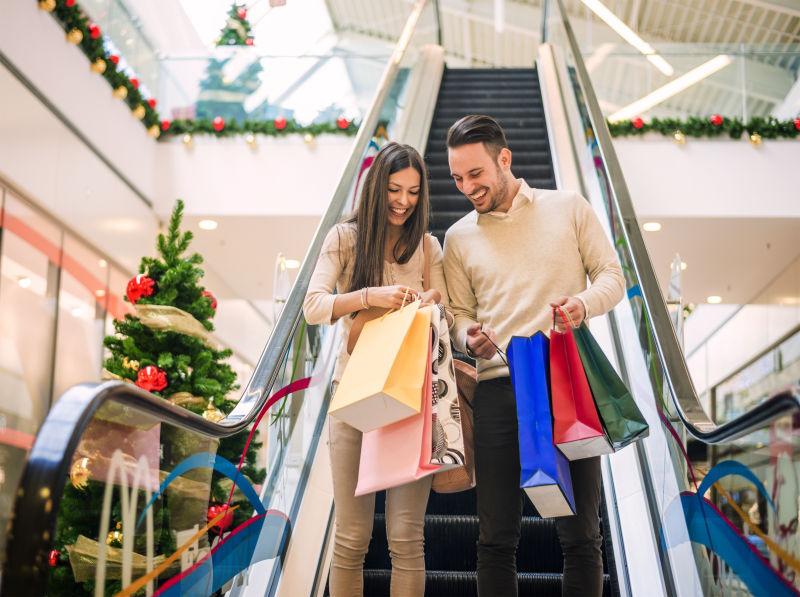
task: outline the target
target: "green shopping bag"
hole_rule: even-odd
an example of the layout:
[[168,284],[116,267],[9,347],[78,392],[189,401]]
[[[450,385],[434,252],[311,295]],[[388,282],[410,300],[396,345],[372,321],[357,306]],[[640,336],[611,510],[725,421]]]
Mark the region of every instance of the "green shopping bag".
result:
[[615,451],[637,440],[649,436],[649,427],[637,406],[630,392],[618,375],[585,324],[583,324],[573,330],[581,359],[601,421]]

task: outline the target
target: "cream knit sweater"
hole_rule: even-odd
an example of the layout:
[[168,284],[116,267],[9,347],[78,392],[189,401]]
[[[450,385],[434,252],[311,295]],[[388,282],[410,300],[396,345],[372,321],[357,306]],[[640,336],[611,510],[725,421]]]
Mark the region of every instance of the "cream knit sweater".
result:
[[[480,214],[472,210],[447,231],[444,247],[444,268],[451,308],[454,317],[453,340],[458,350],[465,351],[467,328],[476,321],[496,331],[500,348],[506,348],[513,335],[529,336],[539,330],[549,333],[552,322],[552,311],[548,304],[562,295],[577,296],[586,305],[587,317],[604,314],[623,298],[625,283],[616,255],[589,203],[576,192],[532,189],[521,179],[520,189],[507,213],[495,212]],[[477,359],[478,379],[483,380],[510,375],[498,354],[491,360]],[[587,289],[587,275],[591,284]]]

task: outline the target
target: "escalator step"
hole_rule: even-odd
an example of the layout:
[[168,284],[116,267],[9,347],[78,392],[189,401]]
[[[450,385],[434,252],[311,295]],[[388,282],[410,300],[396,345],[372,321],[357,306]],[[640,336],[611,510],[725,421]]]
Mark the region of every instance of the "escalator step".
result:
[[[499,122],[505,130],[507,139],[512,146],[515,141],[523,141],[544,140],[548,139],[546,130],[543,123],[539,125],[532,124],[513,127],[507,126],[501,118]],[[435,148],[446,149],[446,138],[449,125],[446,127],[431,128],[428,147],[433,151]],[[455,118],[450,124],[451,125],[455,122]]]
[[[458,572],[430,570],[426,572],[425,597],[469,597],[477,595],[477,576],[475,572]],[[562,574],[554,573],[519,573],[518,577],[519,597],[533,596],[540,597],[561,597]],[[390,570],[371,570],[365,571],[364,582],[364,597],[385,597],[389,595],[389,588],[391,576]],[[607,574],[604,579],[603,597],[610,597],[611,593],[610,580]]]
[[[523,168],[532,165],[539,165],[550,170],[549,159],[549,152],[544,147],[538,151],[525,151],[521,150],[515,151],[513,147],[509,147],[513,152],[513,161],[514,165],[520,164]],[[425,158],[426,163],[430,169],[436,167],[448,168],[435,175],[449,177],[448,153],[444,150],[436,150],[428,154]],[[435,173],[431,172],[432,177]],[[544,140],[541,145],[544,145]]]

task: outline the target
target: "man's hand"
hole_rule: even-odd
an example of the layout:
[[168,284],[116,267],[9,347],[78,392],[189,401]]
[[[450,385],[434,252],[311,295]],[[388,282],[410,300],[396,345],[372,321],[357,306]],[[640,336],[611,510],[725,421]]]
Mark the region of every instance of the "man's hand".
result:
[[[584,321],[586,314],[583,302],[575,297],[563,296],[550,303],[551,308],[561,307],[567,317],[567,322],[571,321],[573,327],[578,327]],[[565,328],[563,319],[559,313],[556,313],[556,329],[560,332],[564,332]]]
[[495,347],[492,343],[497,344],[497,340],[495,332],[489,328],[482,328],[480,324],[476,323],[468,327],[466,343],[469,350],[474,356],[484,359],[490,359],[494,357],[497,351]]

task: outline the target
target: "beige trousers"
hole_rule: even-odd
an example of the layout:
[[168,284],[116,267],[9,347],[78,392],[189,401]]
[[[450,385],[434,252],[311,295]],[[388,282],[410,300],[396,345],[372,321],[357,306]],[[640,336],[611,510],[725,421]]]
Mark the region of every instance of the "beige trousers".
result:
[[[330,597],[361,597],[363,593],[363,565],[372,534],[376,494],[354,497],[358,474],[362,433],[349,425],[329,417],[329,441],[334,493],[335,515],[334,547],[329,579]],[[423,535],[424,517],[432,480],[430,475],[418,481],[386,491],[386,528],[392,567],[390,597],[423,597],[425,584],[424,539]]]

